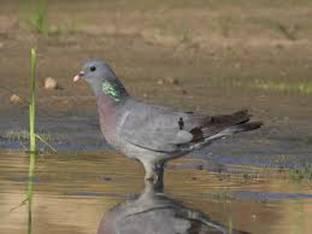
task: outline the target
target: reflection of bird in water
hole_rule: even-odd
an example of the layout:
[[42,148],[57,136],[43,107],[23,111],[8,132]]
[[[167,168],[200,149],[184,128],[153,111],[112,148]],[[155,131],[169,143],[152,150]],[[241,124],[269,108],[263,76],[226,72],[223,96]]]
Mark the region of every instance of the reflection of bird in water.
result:
[[220,233],[247,233],[234,230],[229,230],[229,228],[211,220],[208,216],[199,211],[193,210],[185,207],[175,200],[168,197],[163,193],[161,188],[155,188],[152,183],[147,182],[143,193],[134,199],[130,199],[119,204],[110,210],[103,218],[98,229],[98,234],[197,234]]
[[249,122],[250,116],[247,111],[239,111],[229,115],[209,116],[198,113],[177,111],[164,106],[152,105],[138,101],[129,95],[126,89],[108,64],[101,61],[96,60],[88,62],[84,65],[82,71],[74,77],[74,82],[82,78],[86,80],[91,86],[96,96],[100,123],[102,132],[109,143],[130,158],[139,160],[143,165],[146,173],[145,178],[156,182],[162,179],[163,172],[162,168],[167,161],[185,155],[194,150],[202,148],[208,145],[218,139],[238,133],[253,130],[258,128],[263,124],[260,122]]

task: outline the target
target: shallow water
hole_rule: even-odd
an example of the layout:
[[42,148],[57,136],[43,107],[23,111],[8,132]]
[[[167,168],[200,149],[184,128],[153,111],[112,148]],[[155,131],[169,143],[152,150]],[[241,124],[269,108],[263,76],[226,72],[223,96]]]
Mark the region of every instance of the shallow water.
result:
[[[211,172],[204,170],[187,169],[179,166],[188,163],[192,159],[183,159],[171,162],[166,172],[165,188],[166,196],[162,195],[162,200],[165,200],[166,207],[174,207],[175,212],[180,211],[189,214],[196,213],[215,225],[219,225],[227,230],[231,228],[254,233],[309,233],[312,229],[312,224],[309,219],[312,215],[312,185],[308,182],[298,182],[290,180],[275,171],[258,171],[249,169],[249,176],[242,176],[242,173],[232,173],[228,174]],[[33,233],[95,233],[103,216],[110,220],[121,218],[109,210],[121,203],[121,213],[126,211],[131,213],[131,209],[139,209],[143,202],[136,202],[135,194],[139,195],[144,190],[143,179],[143,172],[138,163],[128,160],[114,152],[107,151],[102,153],[93,153],[73,155],[42,155],[38,157],[35,184]],[[0,227],[1,233],[25,233],[27,229],[27,214],[25,206],[18,207],[25,197],[27,168],[28,160],[26,155],[18,153],[2,153],[0,159]],[[157,197],[148,198],[149,204],[159,204]],[[145,225],[158,225],[156,218],[153,223],[146,222]],[[161,215],[173,215],[171,211]],[[148,214],[159,216],[157,212]],[[142,218],[150,220],[148,215]],[[128,222],[118,222],[124,225]],[[211,230],[206,227],[201,230]]]

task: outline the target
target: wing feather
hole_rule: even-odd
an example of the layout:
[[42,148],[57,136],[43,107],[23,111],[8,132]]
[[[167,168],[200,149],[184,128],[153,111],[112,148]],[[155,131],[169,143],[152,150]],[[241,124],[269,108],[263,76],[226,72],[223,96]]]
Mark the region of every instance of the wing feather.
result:
[[[130,105],[122,118],[119,130],[119,136],[128,143],[147,149],[154,151],[171,153],[179,151],[185,151],[192,148],[192,145],[204,144],[207,143],[206,139],[216,139],[222,137],[219,133],[231,127],[231,132],[235,133],[235,126],[241,126],[249,121],[250,116],[246,110],[236,112],[229,115],[210,116],[197,114],[190,112],[183,112],[173,111],[172,109],[160,106],[144,104],[145,103],[135,102]],[[213,137],[215,135],[218,137]]]

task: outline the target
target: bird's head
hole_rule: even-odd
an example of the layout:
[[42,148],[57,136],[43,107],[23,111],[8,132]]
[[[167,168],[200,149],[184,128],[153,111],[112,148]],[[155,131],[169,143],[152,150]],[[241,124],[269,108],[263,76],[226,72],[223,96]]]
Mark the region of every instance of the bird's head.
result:
[[73,81],[76,82],[82,79],[88,82],[96,95],[103,93],[117,100],[121,95],[127,95],[127,92],[119,80],[116,75],[108,64],[100,60],[90,60],[83,65],[81,70],[78,74],[74,76]]
[[115,75],[109,65],[99,60],[92,60],[87,62],[82,66],[82,70],[75,76],[74,77],[73,81],[76,82],[82,79],[86,81],[91,84],[94,83],[98,83],[99,81],[103,81],[107,79],[110,80],[115,77]]

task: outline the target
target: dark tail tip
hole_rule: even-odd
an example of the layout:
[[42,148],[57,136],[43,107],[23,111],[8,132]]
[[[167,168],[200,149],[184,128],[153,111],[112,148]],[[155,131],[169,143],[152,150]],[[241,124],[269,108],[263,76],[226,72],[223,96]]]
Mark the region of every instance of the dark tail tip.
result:
[[264,123],[260,121],[256,121],[254,122],[250,122],[238,125],[237,128],[240,132],[247,131],[255,130],[256,129],[260,128],[263,124]]

